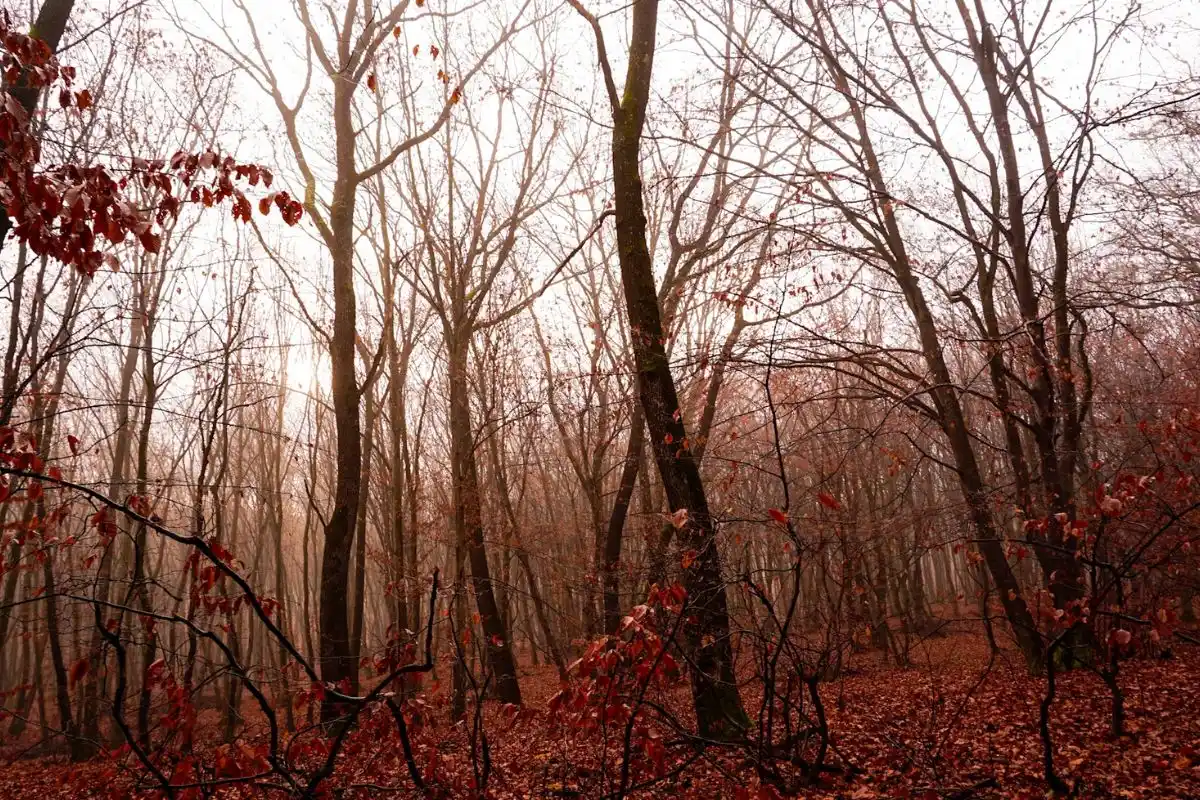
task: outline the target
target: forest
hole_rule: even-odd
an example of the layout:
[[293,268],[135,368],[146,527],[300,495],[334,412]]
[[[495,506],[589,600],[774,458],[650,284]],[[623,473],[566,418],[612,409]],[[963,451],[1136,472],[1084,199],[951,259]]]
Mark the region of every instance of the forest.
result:
[[650,798],[983,800],[987,798],[1200,798],[1200,33],[1193,3],[1114,0],[0,0],[0,798],[112,798]]

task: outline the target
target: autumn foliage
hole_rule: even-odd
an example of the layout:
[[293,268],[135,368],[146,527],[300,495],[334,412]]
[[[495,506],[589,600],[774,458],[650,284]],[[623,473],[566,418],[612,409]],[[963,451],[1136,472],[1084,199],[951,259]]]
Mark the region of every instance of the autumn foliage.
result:
[[[1200,798],[1200,324],[1195,316],[1200,245],[1200,91],[1193,75],[1126,88],[1107,71],[1130,39],[1186,61],[1139,19],[1082,5],[1045,33],[1052,5],[784,4],[753,0],[671,8],[646,0],[619,7],[295,2],[274,8],[234,1],[217,32],[170,17],[188,52],[137,2],[80,35],[111,34],[111,54],[78,71],[0,10],[0,301],[9,304],[0,385],[0,798],[737,798]],[[1092,63],[1071,87],[1041,73],[1085,39]],[[162,80],[171,109],[131,106],[145,76]],[[556,41],[568,29],[590,48],[570,67]],[[279,158],[268,167],[232,155],[256,147]],[[75,4],[45,1],[80,24]]]
[[[134,158],[124,171],[114,172],[102,165],[43,164],[40,140],[30,115],[11,92],[5,92],[0,110],[0,142],[4,143],[0,165],[0,199],[11,222],[13,234],[36,254],[47,256],[91,276],[106,262],[117,270],[117,257],[105,250],[134,237],[147,252],[157,253],[161,247],[160,226],[178,216],[184,202],[210,207],[229,201],[234,219],[250,222],[252,204],[235,182],[270,190],[274,175],[263,166],[238,164],[233,158],[209,151],[200,154],[179,152],[166,161]],[[7,86],[23,85],[56,99],[60,109],[86,111],[92,102],[88,89],[74,90],[75,69],[60,65],[44,41],[14,30],[7,12],[0,19],[0,71]],[[289,226],[298,223],[303,207],[286,192],[274,192],[259,200],[259,209],[264,216],[275,206]],[[130,185],[139,186],[152,201],[146,208],[128,195]]]

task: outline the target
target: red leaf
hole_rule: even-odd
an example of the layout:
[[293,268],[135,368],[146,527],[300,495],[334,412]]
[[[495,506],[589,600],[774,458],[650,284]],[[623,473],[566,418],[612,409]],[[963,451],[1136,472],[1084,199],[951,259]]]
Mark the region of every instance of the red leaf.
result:
[[148,231],[139,235],[139,240],[146,251],[153,254],[159,253],[161,248],[161,237]]
[[681,508],[670,514],[664,514],[664,516],[671,525],[677,530],[682,529],[686,526],[689,518],[689,513],[687,508]]
[[817,496],[818,501],[824,506],[832,510],[841,510],[841,503],[830,494],[825,492],[820,492]]
[[86,657],[79,660],[72,665],[69,674],[69,684],[73,687],[86,675],[89,669],[89,662]]
[[283,216],[285,221],[289,226],[293,226],[301,219],[303,211],[303,207],[301,203],[297,201],[290,201],[283,210]]
[[378,88],[377,79],[375,73],[371,73],[368,77],[367,82],[367,86],[372,92],[376,92]]
[[79,440],[76,436],[72,435],[67,435],[67,441],[68,445],[73,455],[78,455]]
[[785,512],[775,508],[770,508],[768,511],[769,516],[775,521],[786,526],[789,520],[789,515]]

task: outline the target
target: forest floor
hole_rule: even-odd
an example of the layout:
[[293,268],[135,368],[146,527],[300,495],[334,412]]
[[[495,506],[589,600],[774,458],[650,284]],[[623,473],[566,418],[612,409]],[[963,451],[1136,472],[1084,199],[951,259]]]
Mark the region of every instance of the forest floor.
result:
[[[837,680],[821,684],[833,739],[828,761],[836,770],[789,796],[860,799],[1046,798],[1038,723],[1046,679],[1029,677],[1014,652],[992,658],[982,637],[963,633],[928,640],[913,650],[914,667],[902,669],[882,663],[878,653],[859,654]],[[1128,735],[1112,738],[1111,696],[1098,676],[1083,670],[1061,674],[1051,716],[1056,768],[1080,798],[1200,798],[1200,647],[1181,644],[1171,659],[1122,662],[1119,684],[1125,696]],[[574,735],[551,724],[544,708],[559,686],[554,669],[527,667],[521,682],[527,706],[519,715],[489,708],[486,715],[491,760],[488,798],[602,797],[613,791],[618,770],[603,770],[600,753],[615,755],[612,735],[607,751],[595,739]],[[26,747],[10,743],[0,753],[0,798],[36,799],[133,796],[129,754],[80,766],[67,765],[61,757],[32,757]],[[745,752],[710,748],[672,776],[652,784],[632,796],[661,798],[780,798],[781,793],[762,787]],[[415,797],[396,737],[362,737],[346,748],[330,797]],[[431,722],[413,739],[427,774],[459,777],[442,780],[445,796],[468,797],[472,771],[464,729]],[[197,739],[220,736],[216,712],[206,712],[197,731]],[[264,797],[281,795],[246,787],[220,792],[217,797]],[[675,773],[687,754],[672,748],[669,734],[666,773]],[[742,693],[753,716],[761,689],[745,686]],[[430,718],[445,719],[440,699],[432,698]]]

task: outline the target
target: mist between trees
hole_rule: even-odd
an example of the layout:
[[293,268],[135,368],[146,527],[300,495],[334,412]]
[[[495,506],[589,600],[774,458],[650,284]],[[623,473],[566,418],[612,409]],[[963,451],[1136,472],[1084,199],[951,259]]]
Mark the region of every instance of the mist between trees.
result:
[[1194,20],[1168,5],[1013,0],[589,2],[41,0],[0,16],[0,264],[5,312],[0,430],[0,794],[168,797],[826,797],[1193,796],[1200,793],[1196,688],[1200,415],[1200,88]]

